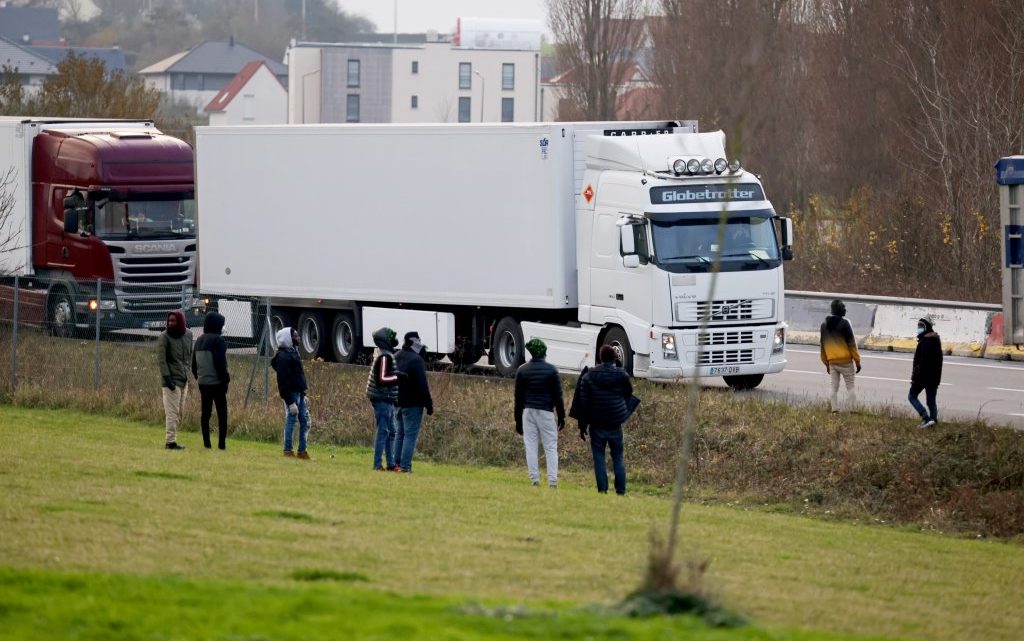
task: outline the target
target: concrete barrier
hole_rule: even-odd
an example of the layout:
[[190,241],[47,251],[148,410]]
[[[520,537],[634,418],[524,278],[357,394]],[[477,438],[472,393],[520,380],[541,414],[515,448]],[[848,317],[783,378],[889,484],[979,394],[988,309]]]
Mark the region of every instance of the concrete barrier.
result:
[[984,357],[988,359],[999,360],[1003,360],[1024,361],[1024,350],[1022,346],[1010,345],[1004,345],[1004,320],[1003,313],[1000,312],[992,315],[989,322],[989,327]]
[[[830,313],[831,298],[809,298],[789,295],[785,299],[785,317],[789,327],[787,331],[787,341],[791,343],[817,345],[820,340],[820,325]],[[854,329],[855,336],[867,336],[873,325],[877,305],[850,301],[846,301],[847,317]]]
[[915,334],[918,319],[925,317],[931,320],[941,338],[945,353],[961,356],[982,357],[988,339],[987,332],[991,312],[983,310],[940,308],[911,305],[880,305],[876,312],[874,325],[871,332],[864,342],[865,348],[913,353],[917,345]]

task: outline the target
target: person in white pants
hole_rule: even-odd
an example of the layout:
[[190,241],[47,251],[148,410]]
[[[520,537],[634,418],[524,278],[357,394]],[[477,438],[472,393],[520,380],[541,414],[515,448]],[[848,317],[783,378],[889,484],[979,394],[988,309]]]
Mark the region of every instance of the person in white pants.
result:
[[526,349],[531,355],[531,360],[519,368],[516,375],[515,394],[515,408],[516,430],[523,438],[529,477],[535,486],[540,484],[538,464],[538,440],[543,445],[549,487],[557,488],[558,472],[558,453],[557,449],[558,433],[565,425],[565,413],[561,382],[557,369],[545,361],[546,345],[539,339],[534,338],[526,344]]

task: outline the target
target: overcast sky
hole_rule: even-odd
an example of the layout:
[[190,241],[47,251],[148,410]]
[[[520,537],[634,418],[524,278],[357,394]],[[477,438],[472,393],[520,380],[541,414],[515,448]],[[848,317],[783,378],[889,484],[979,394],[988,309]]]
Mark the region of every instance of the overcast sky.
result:
[[[520,18],[541,20],[547,30],[544,0],[398,0],[398,32],[423,32],[432,29],[442,33],[452,33],[457,17],[497,18]],[[395,0],[336,0],[345,11],[363,15],[375,23],[379,32],[393,32]]]

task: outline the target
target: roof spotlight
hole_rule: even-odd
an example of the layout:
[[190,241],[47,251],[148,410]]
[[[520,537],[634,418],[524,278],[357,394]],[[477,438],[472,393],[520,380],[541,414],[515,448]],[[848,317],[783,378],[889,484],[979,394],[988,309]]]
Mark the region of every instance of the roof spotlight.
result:
[[733,173],[738,173],[741,169],[741,164],[738,159],[734,159],[729,162],[728,167],[729,171]]
[[706,174],[712,173],[714,169],[714,162],[710,159],[703,159],[701,163],[701,171]]
[[675,174],[680,175],[686,173],[687,169],[687,164],[686,160],[682,159],[676,159],[672,164],[672,169]]
[[727,162],[724,158],[720,158],[715,160],[714,167],[715,171],[719,174],[723,173],[727,170],[728,166]]
[[698,173],[700,170],[700,161],[696,159],[690,159],[687,163],[687,169],[689,173],[694,174]]

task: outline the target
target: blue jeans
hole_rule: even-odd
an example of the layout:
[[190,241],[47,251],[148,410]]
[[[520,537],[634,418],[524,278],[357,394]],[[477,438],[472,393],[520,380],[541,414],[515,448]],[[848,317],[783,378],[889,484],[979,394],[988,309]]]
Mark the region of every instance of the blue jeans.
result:
[[375,469],[382,467],[382,454],[388,468],[394,467],[395,415],[395,405],[388,401],[376,401],[372,402],[376,427],[376,434],[373,463]]
[[[284,436],[284,451],[292,451],[292,433],[297,421],[300,426],[298,437],[298,452],[304,452],[307,448],[307,439],[310,427],[310,418],[308,407],[307,399],[305,394],[293,393],[289,395],[289,399],[284,401],[285,409]],[[297,414],[293,415],[288,412],[288,405],[292,403],[296,404],[299,408]]]
[[598,491],[604,493],[608,492],[608,481],[606,461],[606,446],[610,449],[612,458],[615,490],[617,494],[622,495],[626,493],[626,477],[623,459],[623,434],[621,428],[611,429],[602,429],[590,428],[590,439],[593,456],[596,481]]
[[412,461],[415,449],[423,419],[424,407],[398,408],[397,427],[397,438],[395,451],[399,464],[403,472],[411,472]]
[[[924,420],[938,420],[936,399],[937,395],[937,387],[924,387],[918,384],[912,383],[908,397],[909,402]],[[926,400],[928,408],[928,412],[926,412],[925,407],[919,402],[918,397],[923,389],[926,394]]]

